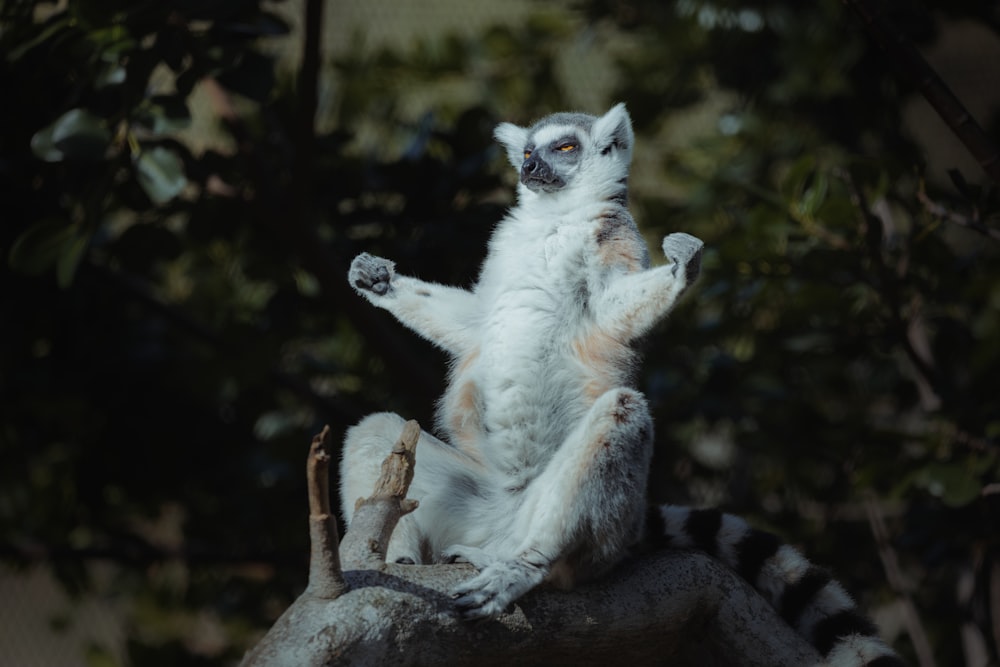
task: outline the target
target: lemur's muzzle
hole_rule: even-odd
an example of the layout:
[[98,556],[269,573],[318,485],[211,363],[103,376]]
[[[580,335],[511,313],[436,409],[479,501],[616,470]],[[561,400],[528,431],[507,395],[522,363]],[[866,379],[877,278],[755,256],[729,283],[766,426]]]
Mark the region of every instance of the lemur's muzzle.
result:
[[538,190],[551,191],[559,189],[565,185],[565,181],[554,172],[547,162],[533,155],[521,165],[520,179],[522,183],[532,190]]

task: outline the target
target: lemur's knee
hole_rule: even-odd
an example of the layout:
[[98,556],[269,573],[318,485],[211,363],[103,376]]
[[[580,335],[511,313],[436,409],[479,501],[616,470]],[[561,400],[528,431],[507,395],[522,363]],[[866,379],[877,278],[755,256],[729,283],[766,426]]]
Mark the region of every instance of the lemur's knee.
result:
[[399,436],[405,423],[401,416],[391,413],[385,412],[369,415],[348,430],[345,436],[340,469],[341,491],[341,510],[346,521],[350,522],[357,499],[371,494],[380,471],[382,462],[391,450]]
[[593,480],[611,497],[616,498],[612,505],[620,503],[623,514],[634,518],[635,513],[644,511],[643,491],[647,480],[649,464],[653,449],[653,423],[645,397],[638,391],[627,388],[616,388],[605,393],[593,407],[592,421],[587,433],[593,458],[589,464]]
[[398,438],[405,422],[402,417],[394,413],[383,412],[369,415],[364,418],[356,425],[350,428],[345,435],[344,450],[345,460],[351,452],[358,451],[370,452],[374,454],[381,452],[388,453]]
[[614,431],[622,434],[627,438],[635,438],[643,444],[652,440],[652,421],[646,399],[641,392],[628,388],[615,388],[602,395],[594,405],[592,411],[596,419],[600,421],[606,421],[608,426]]

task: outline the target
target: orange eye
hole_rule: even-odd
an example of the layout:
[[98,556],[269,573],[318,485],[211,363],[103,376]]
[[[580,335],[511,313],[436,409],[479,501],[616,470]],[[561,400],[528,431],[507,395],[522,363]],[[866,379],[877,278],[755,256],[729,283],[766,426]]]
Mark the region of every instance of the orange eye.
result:
[[524,153],[524,158],[527,159],[531,156],[532,152],[533,151],[527,150],[525,150]]
[[562,152],[571,152],[577,148],[577,144],[571,143],[561,145],[556,148]]

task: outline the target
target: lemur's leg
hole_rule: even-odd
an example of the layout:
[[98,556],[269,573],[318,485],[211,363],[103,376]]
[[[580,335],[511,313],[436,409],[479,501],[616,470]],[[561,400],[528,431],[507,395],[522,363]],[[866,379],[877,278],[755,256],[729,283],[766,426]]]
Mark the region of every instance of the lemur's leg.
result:
[[[387,562],[415,563],[431,563],[443,546],[457,539],[465,511],[470,495],[482,495],[486,491],[471,481],[480,465],[455,448],[422,431],[416,446],[414,476],[407,495],[420,503],[416,511],[402,517],[394,530],[386,555]],[[357,499],[371,495],[383,461],[401,434],[405,420],[395,413],[377,413],[368,416],[346,433],[340,471],[341,484],[340,493],[342,512],[346,522],[350,524]]]
[[480,573],[454,590],[456,604],[466,618],[496,617],[513,601],[547,578],[571,584],[575,564],[594,576],[613,566],[640,537],[645,509],[645,491],[652,446],[652,423],[644,397],[636,390],[617,388],[602,395],[554,455],[543,472],[528,485],[515,512],[514,531],[504,544],[487,544],[485,549],[458,545],[446,549],[446,556],[463,558],[480,568]]

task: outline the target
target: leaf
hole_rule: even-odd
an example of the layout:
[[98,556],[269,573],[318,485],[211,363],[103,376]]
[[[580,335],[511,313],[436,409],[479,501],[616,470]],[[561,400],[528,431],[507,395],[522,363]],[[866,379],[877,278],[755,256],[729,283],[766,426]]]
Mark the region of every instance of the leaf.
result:
[[804,155],[793,163],[788,169],[783,176],[780,183],[780,190],[781,194],[787,201],[792,202],[798,199],[808,181],[816,168],[816,159],[811,155]]
[[982,487],[980,480],[962,463],[932,463],[918,472],[916,480],[918,485],[923,487],[934,496],[939,497],[944,504],[953,507],[961,507],[973,501],[980,494]]
[[56,148],[52,139],[52,127],[50,126],[35,133],[31,138],[30,145],[33,153],[39,158],[47,162],[58,162],[63,160],[64,156],[61,150]]
[[164,147],[158,146],[151,149],[141,151],[134,161],[137,173],[138,181],[152,201],[157,204],[164,204],[172,199],[181,192],[187,182],[182,161],[175,153]]
[[79,233],[75,233],[63,243],[62,251],[56,261],[56,272],[57,284],[62,288],[68,288],[72,283],[79,265],[86,253],[90,240],[88,236]]
[[[65,286],[64,279],[71,278],[87,244],[87,238],[79,233],[79,226],[58,218],[49,218],[35,223],[16,239],[8,254],[8,263],[12,269],[28,275],[38,275],[55,265],[60,265],[59,272],[60,284]],[[71,259],[63,259],[66,254],[75,256]]]
[[98,161],[103,159],[112,135],[101,118],[81,108],[75,108],[66,112],[49,126],[35,133],[31,140],[31,147],[36,156],[46,161],[57,162],[67,159],[89,161]]
[[56,148],[60,150],[69,158],[74,159],[97,160],[103,159],[106,148],[111,138],[111,134],[102,119],[84,109],[73,109],[64,114],[52,126],[52,141]]
[[96,77],[94,82],[95,88],[100,89],[123,83],[126,79],[126,68],[117,64],[108,64],[101,70],[100,74]]
[[191,118],[185,99],[178,95],[160,95],[151,97],[136,114],[135,120],[150,130],[153,134],[162,135],[182,130],[190,126]]
[[119,64],[126,53],[136,48],[137,44],[125,26],[120,24],[116,24],[111,26],[91,31],[88,35],[88,39],[92,42],[95,51],[103,62],[111,64]]
[[812,182],[805,191],[802,196],[799,203],[799,209],[802,214],[810,217],[814,216],[820,207],[825,201],[827,196],[829,185],[829,180],[825,173],[818,171],[814,175]]
[[54,16],[48,23],[45,28],[40,31],[31,39],[11,49],[6,55],[5,59],[9,62],[15,62],[23,57],[27,52],[53,38],[56,34],[65,30],[71,26],[71,19],[65,11]]

